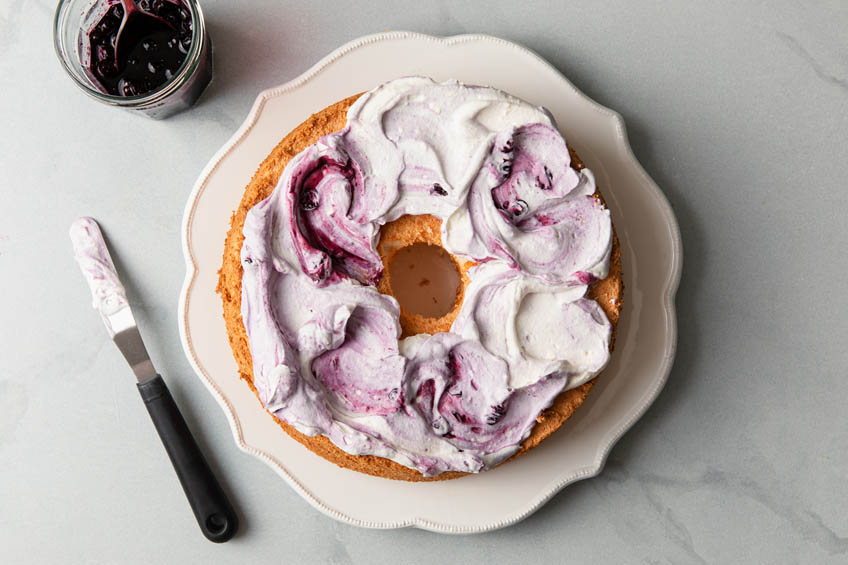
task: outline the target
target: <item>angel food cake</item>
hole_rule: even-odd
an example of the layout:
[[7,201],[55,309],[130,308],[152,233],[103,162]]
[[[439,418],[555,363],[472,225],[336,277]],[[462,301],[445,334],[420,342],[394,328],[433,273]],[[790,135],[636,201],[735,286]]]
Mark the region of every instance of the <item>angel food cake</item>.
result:
[[[413,77],[391,81],[323,109],[288,134],[264,161],[246,189],[227,236],[219,285],[230,342],[240,373],[264,407],[295,440],[340,466],[383,477],[407,480],[447,479],[487,470],[538,445],[564,423],[586,398],[595,378],[609,360],[622,298],[620,251],[610,218],[593,176],[569,147],[546,111],[495,89]],[[387,268],[398,254],[415,245],[436,246],[454,265],[459,280],[452,306],[444,315],[426,316],[409,310],[394,297],[400,275]]]

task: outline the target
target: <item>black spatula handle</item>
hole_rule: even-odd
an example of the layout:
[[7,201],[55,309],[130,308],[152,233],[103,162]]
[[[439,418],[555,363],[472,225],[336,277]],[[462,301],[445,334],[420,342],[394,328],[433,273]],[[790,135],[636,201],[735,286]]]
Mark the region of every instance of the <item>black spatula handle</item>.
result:
[[238,520],[233,508],[205,459],[161,376],[157,375],[155,378],[138,384],[138,389],[153,422],[168,454],[203,534],[211,541],[221,543],[231,539],[238,529]]

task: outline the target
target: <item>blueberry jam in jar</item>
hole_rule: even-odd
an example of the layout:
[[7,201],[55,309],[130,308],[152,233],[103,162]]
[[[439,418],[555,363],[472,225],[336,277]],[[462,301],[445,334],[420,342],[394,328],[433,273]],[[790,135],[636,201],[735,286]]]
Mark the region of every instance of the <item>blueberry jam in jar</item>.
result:
[[[142,18],[140,24],[126,26],[122,39],[121,54],[116,57],[115,45],[125,12],[122,3],[114,4],[87,34],[91,52],[89,70],[106,92],[113,95],[134,96],[150,92],[170,80],[183,63],[190,47],[192,35],[192,21],[190,12],[182,0],[139,0],[138,7],[144,12],[157,18]],[[128,36],[127,31],[135,32]]]
[[102,102],[141,112],[153,118],[163,118],[191,107],[212,79],[212,46],[205,28],[202,13],[195,0],[64,0],[57,7],[54,35],[57,53],[66,70],[86,93]]

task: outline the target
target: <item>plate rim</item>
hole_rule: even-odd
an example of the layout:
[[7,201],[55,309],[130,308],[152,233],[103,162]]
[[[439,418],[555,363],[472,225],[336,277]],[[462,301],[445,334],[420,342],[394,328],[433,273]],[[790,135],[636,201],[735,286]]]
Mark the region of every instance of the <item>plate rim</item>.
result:
[[[682,242],[678,223],[666,196],[637,160],[629,143],[624,122],[619,113],[592,100],[569,81],[556,67],[527,47],[501,38],[484,34],[465,34],[443,37],[409,31],[392,31],[366,35],[350,41],[328,54],[303,73],[283,84],[263,90],[259,93],[243,123],[207,163],[198,177],[188,197],[181,224],[181,245],[186,269],[178,304],[178,322],[180,338],[185,355],[196,374],[224,411],[239,450],[261,459],[273,469],[313,507],[332,518],[356,526],[375,529],[392,529],[413,527],[441,533],[456,534],[481,533],[496,530],[519,522],[536,511],[567,485],[580,480],[593,477],[601,472],[613,447],[653,403],[668,380],[677,348],[677,323],[675,299],[682,272]],[[198,272],[193,253],[190,230],[198,202],[217,167],[247,136],[256,124],[264,106],[271,99],[294,90],[311,80],[333,63],[354,50],[379,42],[406,39],[432,41],[449,47],[472,42],[492,42],[517,50],[553,72],[560,81],[593,109],[611,120],[615,128],[615,143],[627,165],[640,176],[641,183],[651,192],[668,229],[672,252],[669,260],[670,272],[661,295],[669,339],[659,369],[658,377],[631,416],[607,434],[592,465],[582,467],[556,481],[520,511],[504,519],[474,526],[458,526],[416,517],[395,521],[382,522],[355,518],[328,506],[300,483],[282,463],[269,454],[246,443],[241,424],[232,405],[198,361],[188,329],[188,311],[192,287]]]

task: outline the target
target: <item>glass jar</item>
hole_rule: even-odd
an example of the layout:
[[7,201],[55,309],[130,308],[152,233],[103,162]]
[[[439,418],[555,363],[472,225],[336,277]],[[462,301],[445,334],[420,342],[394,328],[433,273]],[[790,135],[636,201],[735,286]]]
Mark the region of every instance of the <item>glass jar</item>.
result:
[[212,80],[213,72],[212,47],[201,9],[196,0],[182,0],[191,12],[192,35],[191,42],[183,62],[177,71],[165,82],[151,91],[135,96],[124,96],[109,94],[96,81],[84,62],[93,55],[86,34],[112,6],[119,5],[123,6],[121,0],[61,0],[56,10],[54,22],[54,46],[61,63],[71,78],[86,94],[102,103],[140,113],[155,119],[162,119],[182,111],[192,106]]

